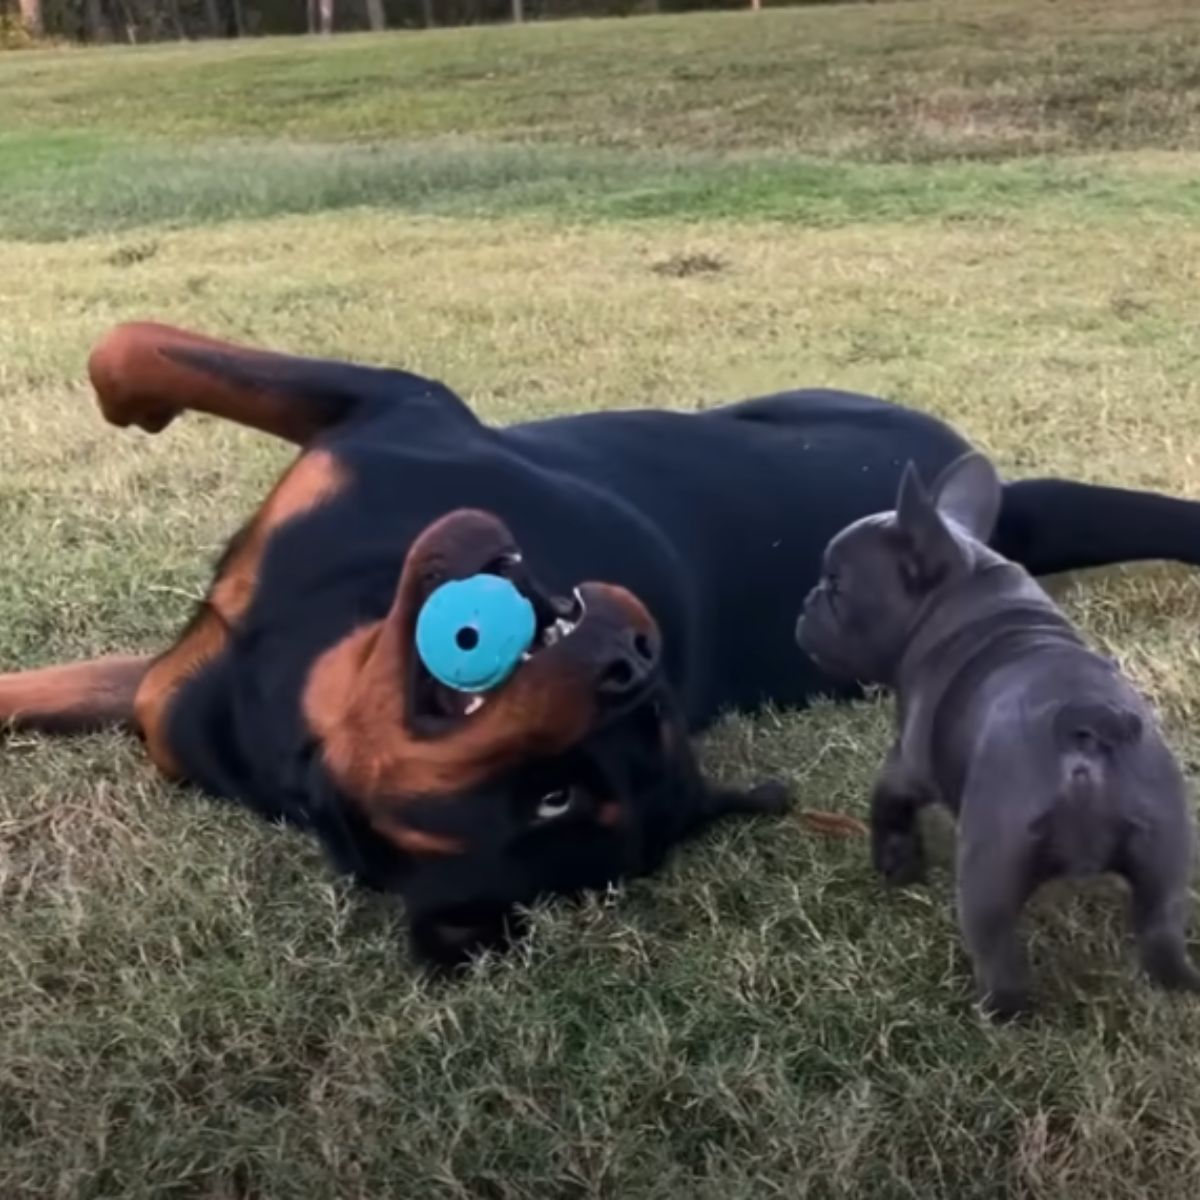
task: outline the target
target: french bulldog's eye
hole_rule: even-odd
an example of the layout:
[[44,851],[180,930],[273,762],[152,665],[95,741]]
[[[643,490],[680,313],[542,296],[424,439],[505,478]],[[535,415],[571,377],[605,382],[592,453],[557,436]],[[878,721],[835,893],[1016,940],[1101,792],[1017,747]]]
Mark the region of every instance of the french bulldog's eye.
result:
[[574,797],[571,789],[564,788],[552,791],[543,796],[539,802],[536,812],[537,819],[543,821],[552,820],[562,817],[571,809]]

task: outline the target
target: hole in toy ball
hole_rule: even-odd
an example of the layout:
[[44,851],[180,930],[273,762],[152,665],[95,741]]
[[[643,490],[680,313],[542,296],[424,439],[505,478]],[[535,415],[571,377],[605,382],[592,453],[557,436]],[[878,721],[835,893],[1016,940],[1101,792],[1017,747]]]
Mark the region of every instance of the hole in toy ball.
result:
[[635,651],[644,661],[649,662],[653,659],[653,650],[650,639],[644,634],[638,633],[633,642]]
[[479,642],[479,633],[474,627],[468,626],[459,629],[455,637],[456,644],[462,651],[470,651],[476,648]]

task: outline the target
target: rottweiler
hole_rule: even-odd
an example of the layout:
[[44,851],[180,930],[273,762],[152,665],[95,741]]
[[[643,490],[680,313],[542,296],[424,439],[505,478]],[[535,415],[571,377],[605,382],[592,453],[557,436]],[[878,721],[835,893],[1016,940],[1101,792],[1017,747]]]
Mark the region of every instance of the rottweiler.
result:
[[[738,792],[705,784],[688,741],[723,711],[802,706],[816,696],[852,697],[855,688],[828,677],[796,647],[793,630],[801,601],[818,579],[823,547],[841,527],[891,504],[906,461],[931,478],[969,446],[939,419],[876,398],[830,390],[791,391],[693,413],[641,410],[573,415],[496,428],[483,424],[448,386],[411,373],[250,349],[150,322],[117,326],[91,352],[88,371],[105,419],[156,434],[187,409],[236,421],[297,444],[300,453],[218,560],[208,592],[175,643],[158,656],[118,656],[0,676],[0,721],[56,733],[119,725],[135,730],[161,773],[315,833],[334,867],[368,887],[402,895],[413,946],[421,960],[444,967],[512,941],[530,904],[543,897],[578,895],[655,869],[674,846],[726,813],[780,811],[788,799],[778,784]],[[1036,575],[1148,558],[1200,562],[1200,502],[1063,480],[1008,482],[991,542]],[[506,683],[482,699],[444,688],[425,671],[413,646],[416,614],[440,583],[482,572],[507,576],[535,607],[538,633],[530,653]]]

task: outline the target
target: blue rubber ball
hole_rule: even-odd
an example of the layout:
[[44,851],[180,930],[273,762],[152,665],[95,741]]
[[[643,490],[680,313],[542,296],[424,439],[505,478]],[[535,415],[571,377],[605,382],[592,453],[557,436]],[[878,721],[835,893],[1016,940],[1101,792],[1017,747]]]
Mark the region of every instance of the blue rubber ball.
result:
[[497,575],[481,574],[462,580],[447,582],[436,589],[423,604],[416,623],[416,646],[422,662],[432,676],[448,687],[463,692],[485,692],[500,685],[512,672],[535,637],[536,621],[533,606],[510,581]]

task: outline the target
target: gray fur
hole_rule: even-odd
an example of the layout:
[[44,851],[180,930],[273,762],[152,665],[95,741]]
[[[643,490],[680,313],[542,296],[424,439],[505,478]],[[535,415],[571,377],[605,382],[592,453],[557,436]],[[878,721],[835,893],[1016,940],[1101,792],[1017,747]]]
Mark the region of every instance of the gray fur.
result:
[[995,1016],[1015,1016],[1029,1005],[1028,967],[1017,927],[1023,904],[1048,878],[1116,871],[1131,884],[1133,924],[1144,969],[1161,986],[1200,991],[1200,974],[1188,959],[1185,940],[1194,832],[1184,779],[1149,706],[1111,661],[1091,651],[1046,593],[1026,572],[987,547],[1000,506],[1001,482],[987,458],[972,452],[950,465],[928,493],[911,464],[903,475],[895,511],[865,518],[845,528],[826,548],[822,581],[807,597],[796,635],[802,648],[832,675],[891,686],[897,693],[897,737],[874,788],[870,810],[874,866],[893,884],[916,882],[924,875],[924,855],[916,820],[920,807],[942,803],[959,817],[957,880],[960,924],[982,998]]

